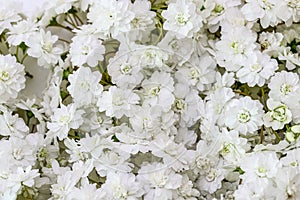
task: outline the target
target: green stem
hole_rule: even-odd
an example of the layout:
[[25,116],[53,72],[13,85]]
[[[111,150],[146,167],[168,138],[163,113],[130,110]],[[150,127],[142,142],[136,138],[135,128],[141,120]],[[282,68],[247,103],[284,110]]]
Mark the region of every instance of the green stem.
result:
[[16,55],[15,55],[18,62],[19,62],[19,57],[18,59],[19,53],[19,47],[17,45],[16,50]]
[[68,44],[70,44],[70,42],[64,39],[60,38],[58,40],[62,41]]
[[281,138],[277,132],[272,129],[272,131],[276,138],[278,142],[281,141]]
[[263,131],[263,127],[262,125],[260,132],[260,144],[262,144],[264,139]]
[[21,60],[21,61],[19,62],[23,64],[25,59],[29,56],[26,54],[25,54]]
[[79,20],[78,21],[82,24],[83,24],[83,22],[77,14],[74,14],[75,18]]
[[48,25],[47,27],[51,26],[58,27],[62,28],[69,31],[73,33],[72,29],[73,31],[73,29],[69,27],[67,27],[57,23],[58,24],[52,25]]

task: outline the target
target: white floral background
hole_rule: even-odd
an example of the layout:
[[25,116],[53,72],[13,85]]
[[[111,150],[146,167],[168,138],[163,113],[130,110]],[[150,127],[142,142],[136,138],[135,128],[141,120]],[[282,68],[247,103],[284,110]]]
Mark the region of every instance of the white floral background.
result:
[[268,199],[273,200],[300,199],[300,27],[300,1],[292,0],[53,0],[0,0],[0,157],[7,162],[0,162],[0,200],[156,200],[239,200]]

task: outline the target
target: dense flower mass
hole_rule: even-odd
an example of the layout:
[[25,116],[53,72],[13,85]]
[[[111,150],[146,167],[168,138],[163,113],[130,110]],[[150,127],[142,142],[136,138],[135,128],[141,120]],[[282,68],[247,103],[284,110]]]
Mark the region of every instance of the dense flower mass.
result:
[[300,87],[300,1],[292,0],[65,0],[46,1],[36,13],[23,12],[18,0],[2,1],[0,9],[0,153],[2,160],[0,164],[0,200],[24,199],[51,200],[191,200],[300,199]]

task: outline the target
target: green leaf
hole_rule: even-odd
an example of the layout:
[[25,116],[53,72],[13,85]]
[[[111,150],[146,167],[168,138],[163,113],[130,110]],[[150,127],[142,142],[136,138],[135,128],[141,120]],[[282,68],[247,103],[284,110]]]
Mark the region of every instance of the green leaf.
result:
[[241,175],[245,173],[240,167],[238,167],[232,172],[239,172],[240,175],[241,173]]

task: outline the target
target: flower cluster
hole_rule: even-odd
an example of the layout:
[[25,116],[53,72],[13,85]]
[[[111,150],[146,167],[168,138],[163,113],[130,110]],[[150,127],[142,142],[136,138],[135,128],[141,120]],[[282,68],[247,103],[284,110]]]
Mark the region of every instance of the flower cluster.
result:
[[90,0],[46,1],[38,13],[23,13],[21,8],[16,8],[17,0],[2,1],[0,21],[0,154],[3,160],[0,164],[0,200],[24,199],[75,200],[143,200],[160,199],[164,200],[231,199],[300,199],[300,194],[300,87],[300,25],[300,1],[291,0]]

